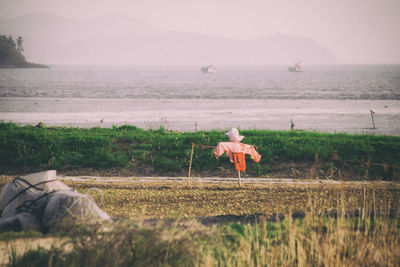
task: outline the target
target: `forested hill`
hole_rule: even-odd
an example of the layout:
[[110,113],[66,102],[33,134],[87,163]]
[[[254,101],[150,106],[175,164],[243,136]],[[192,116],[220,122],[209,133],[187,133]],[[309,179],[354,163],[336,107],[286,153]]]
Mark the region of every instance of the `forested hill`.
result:
[[10,36],[8,37],[4,35],[0,35],[0,68],[48,68],[46,65],[31,63],[27,61],[22,53],[23,51],[22,44],[23,40],[20,36],[16,41]]

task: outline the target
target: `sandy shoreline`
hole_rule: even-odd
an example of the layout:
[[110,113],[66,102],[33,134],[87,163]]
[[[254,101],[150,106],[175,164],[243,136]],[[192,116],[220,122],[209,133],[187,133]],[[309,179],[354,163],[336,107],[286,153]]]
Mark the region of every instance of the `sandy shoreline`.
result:
[[[161,125],[166,129],[184,131],[207,130],[217,129],[222,130],[234,127],[245,129],[289,130],[291,119],[295,125],[295,129],[328,132],[367,133],[381,135],[400,135],[400,101],[392,100],[273,100],[233,99],[124,99],[74,98],[8,98],[2,97],[0,101],[0,121],[11,121],[21,125],[35,125],[40,121],[49,126],[96,127],[109,127],[116,125],[132,124],[143,129],[158,129]],[[370,108],[375,112],[374,117],[376,129],[374,129],[371,121]]]

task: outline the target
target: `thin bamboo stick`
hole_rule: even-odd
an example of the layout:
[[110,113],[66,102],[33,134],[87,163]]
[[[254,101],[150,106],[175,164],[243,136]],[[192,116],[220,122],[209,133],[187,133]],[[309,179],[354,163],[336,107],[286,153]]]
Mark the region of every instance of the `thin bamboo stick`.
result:
[[363,221],[365,217],[366,208],[365,206],[366,204],[366,189],[364,185],[363,190],[363,201],[362,216]]
[[200,145],[201,144],[194,144],[192,145],[203,147],[212,148],[216,148],[216,146]]
[[375,112],[370,109],[371,118],[372,120],[373,128],[371,129],[376,129],[373,115]]
[[191,154],[190,159],[189,170],[188,175],[188,179],[190,179],[191,175],[191,170],[193,157],[194,149],[195,144],[193,143],[192,142]]

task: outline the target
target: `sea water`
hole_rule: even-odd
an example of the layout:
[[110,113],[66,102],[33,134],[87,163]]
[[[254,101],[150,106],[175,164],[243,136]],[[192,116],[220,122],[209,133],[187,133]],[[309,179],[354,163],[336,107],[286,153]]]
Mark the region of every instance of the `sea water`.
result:
[[247,67],[217,66],[217,73],[202,73],[198,67],[152,67],[126,66],[122,67],[90,66],[53,66],[49,69],[0,69],[0,120],[14,122],[21,125],[43,123],[47,125],[90,127],[110,127],[114,125],[132,124],[145,129],[156,129],[161,126],[167,129],[183,131],[218,129],[224,130],[233,127],[244,129],[264,129],[285,130],[290,129],[292,121],[296,130],[311,130],[333,132],[366,133],[400,135],[400,65],[337,65],[333,66],[306,66],[301,74],[288,72],[286,66],[265,66]]

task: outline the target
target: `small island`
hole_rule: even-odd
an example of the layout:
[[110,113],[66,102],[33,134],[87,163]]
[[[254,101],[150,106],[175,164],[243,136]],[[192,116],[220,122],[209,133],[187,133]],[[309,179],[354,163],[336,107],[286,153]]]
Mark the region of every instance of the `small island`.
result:
[[31,63],[27,61],[22,53],[24,50],[22,46],[23,38],[19,36],[16,41],[10,36],[0,35],[0,68],[49,68],[48,66],[41,64]]

